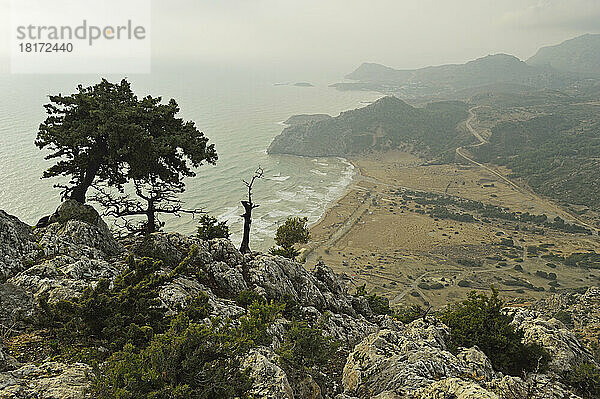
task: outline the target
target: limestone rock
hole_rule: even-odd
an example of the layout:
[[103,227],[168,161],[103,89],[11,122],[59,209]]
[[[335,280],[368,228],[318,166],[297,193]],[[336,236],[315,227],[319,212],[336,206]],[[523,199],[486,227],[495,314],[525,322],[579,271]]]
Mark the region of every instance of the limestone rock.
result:
[[23,270],[34,262],[42,253],[35,236],[32,232],[32,228],[13,216],[9,215],[0,209],[0,282]]
[[125,245],[131,252],[140,257],[150,257],[155,259],[162,260],[167,268],[174,268],[187,257],[193,244],[199,248],[199,253],[205,257],[197,261],[202,262],[207,262],[212,261],[207,243],[193,237],[189,237],[176,233],[168,233],[158,232],[147,236],[134,238],[127,241]]
[[252,379],[252,386],[250,393],[258,398],[271,399],[293,399],[294,395],[285,373],[276,363],[276,356],[269,348],[257,348],[250,351],[243,361],[242,366],[244,369],[249,370],[249,375]]
[[344,369],[342,382],[346,393],[361,398],[368,398],[386,391],[394,392],[400,395],[409,393],[425,387],[442,378],[469,376],[484,378],[495,374],[486,356],[474,348],[458,357],[446,350],[445,342],[449,333],[448,328],[441,323],[431,324],[421,320],[416,320],[398,331],[384,329],[370,335],[357,345],[349,355]]
[[322,265],[318,266],[312,273],[306,270],[298,263],[282,257],[258,254],[249,262],[247,274],[250,285],[258,286],[268,298],[277,299],[286,296],[293,298],[302,306],[312,306],[320,311],[329,310],[335,313],[342,313],[354,316],[356,312],[352,305],[353,300],[339,283],[331,281],[338,279],[329,268]]
[[92,259],[82,255],[78,259],[65,255],[59,255],[27,269],[8,280],[7,282],[18,286],[37,297],[47,293],[49,302],[54,302],[80,296],[86,287],[95,285],[101,279],[112,279],[117,276],[124,266],[118,263],[110,263],[101,259]]
[[409,397],[413,399],[443,399],[447,398],[462,399],[499,399],[500,397],[496,394],[485,389],[475,382],[473,381],[469,381],[453,377],[455,378],[446,378],[435,382],[424,388],[423,388],[412,394]]
[[21,287],[10,283],[0,284],[0,325],[7,326],[19,330],[23,327],[22,322],[23,319],[33,316],[35,313],[35,302],[32,294]]
[[402,397],[394,392],[390,391],[385,391],[373,397],[373,399],[402,399]]
[[108,260],[112,257],[122,252],[122,247],[114,238],[106,226],[100,227],[77,220],[68,220],[64,224],[58,223],[51,224],[47,227],[36,230],[36,234],[39,238],[39,242],[47,258],[62,255],[70,256],[72,258],[77,259],[84,256],[91,259],[101,259]]
[[543,374],[537,374],[529,374],[526,381],[519,377],[507,376],[483,383],[486,389],[497,394],[502,398],[520,398],[543,399],[581,399],[580,397],[569,391],[569,389],[561,383],[554,377]]
[[569,331],[563,323],[556,319],[552,318],[549,319],[538,312],[532,310],[519,308],[513,311],[513,324],[524,331],[524,342],[529,343],[537,343],[541,345],[549,352],[551,359],[549,366],[551,371],[561,374],[567,371],[574,365],[583,362],[593,362],[593,357],[590,351],[577,337],[573,332]]
[[42,399],[77,399],[84,398],[86,389],[89,387],[92,370],[90,366],[80,363],[70,365],[54,362],[48,362],[38,366],[31,364],[27,364],[16,370],[0,373],[0,398],[13,399],[27,399],[31,398]]

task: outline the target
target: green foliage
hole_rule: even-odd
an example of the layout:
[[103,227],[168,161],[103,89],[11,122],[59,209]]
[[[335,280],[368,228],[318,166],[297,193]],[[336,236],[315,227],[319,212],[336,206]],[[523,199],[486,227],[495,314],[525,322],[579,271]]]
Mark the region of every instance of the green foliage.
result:
[[298,217],[292,217],[287,219],[283,225],[278,228],[275,237],[275,241],[280,247],[288,248],[299,243],[307,243],[310,237],[310,234],[306,225],[308,220],[306,217],[302,218]]
[[273,247],[269,249],[269,254],[276,256],[281,256],[290,259],[295,259],[299,254],[300,256],[300,252],[293,247],[286,248],[278,247]]
[[393,318],[397,319],[403,323],[407,324],[423,316],[426,312],[421,306],[417,305],[413,305],[409,306],[401,306],[395,309],[394,308]]
[[391,315],[393,312],[389,305],[389,301],[387,298],[380,296],[376,294],[369,294],[366,290],[366,284],[362,284],[364,285],[358,287],[355,296],[360,297],[364,297],[367,301],[373,313],[377,315]]
[[284,309],[285,305],[271,301],[270,303],[254,301],[248,306],[246,315],[240,318],[240,325],[236,330],[236,334],[241,344],[244,348],[248,349],[255,346],[262,345],[269,345],[272,341],[267,332],[268,327],[279,317]]
[[158,274],[160,262],[147,258],[136,260],[131,255],[127,261],[127,269],[115,279],[113,286],[106,280],[100,280],[95,287],[84,290],[82,296],[71,301],[63,300],[50,305],[42,298],[41,302],[43,311],[37,323],[42,327],[50,329],[63,345],[61,349],[66,349],[69,345],[86,346],[101,345],[112,351],[121,349],[127,343],[137,346],[144,346],[154,333],[163,331],[166,327],[163,309],[160,305],[157,288],[167,278]]
[[306,217],[302,218],[298,217],[289,217],[277,230],[275,237],[275,241],[279,248],[271,248],[269,252],[273,255],[277,255],[286,257],[292,259],[299,255],[299,251],[294,248],[294,245],[306,243],[310,240],[310,234],[307,225],[308,220]]
[[547,366],[549,356],[541,346],[533,344],[522,344],[523,333],[512,326],[510,317],[502,313],[503,301],[499,299],[497,290],[493,289],[490,297],[473,291],[466,300],[451,306],[442,313],[441,320],[450,328],[451,334],[449,345],[450,350],[455,351],[460,347],[470,347],[477,345],[490,359],[495,369],[507,374],[518,376],[521,372],[535,370],[539,363],[541,371]]
[[247,308],[253,303],[257,303],[261,304],[266,303],[266,299],[262,296],[254,291],[245,290],[240,292],[235,300],[238,305]]
[[375,150],[385,150],[409,143],[419,150],[435,155],[445,150],[453,149],[473,139],[465,135],[461,136],[456,127],[459,122],[468,117],[466,103],[455,101],[448,101],[432,103],[422,108],[416,108],[394,97],[385,97],[365,107],[343,113],[339,116],[318,121],[308,124],[298,124],[290,126],[274,140],[269,148],[269,153],[284,153],[300,155],[320,156],[343,155]]
[[306,321],[293,321],[286,335],[283,343],[277,352],[285,363],[295,368],[300,367],[308,368],[317,367],[324,367],[334,356],[341,344],[331,337],[324,335],[321,328],[311,327]]
[[[50,96],[51,103],[45,106],[48,116],[40,126],[35,143],[41,149],[48,148],[51,152],[46,159],[57,159],[56,163],[44,172],[43,178],[66,176],[70,178],[68,185],[62,186],[64,194],[82,203],[86,201],[86,191],[92,186],[99,190],[93,199],[105,206],[107,215],[119,218],[130,216],[146,216],[147,220],[141,226],[125,225],[130,230],[151,233],[160,228],[161,223],[155,216],[161,213],[176,214],[183,211],[177,196],[186,189],[182,178],[196,176],[193,170],[205,162],[214,164],[218,158],[213,144],[208,145],[208,139],[195,127],[194,123],[177,117],[180,110],[175,100],[171,99],[167,104],[162,104],[162,98],[147,96],[138,100],[126,78],[116,85],[103,78],[100,83],[89,87],[77,86],[77,94]],[[139,199],[132,199],[126,194],[117,195],[112,189],[123,194],[123,186],[129,181],[133,182],[132,190]]]
[[93,388],[94,393],[99,399],[120,398],[140,399],[144,398],[167,399],[201,398],[212,399],[240,397],[249,398],[247,394],[251,382],[248,376],[240,370],[240,346],[232,329],[228,324],[217,326],[192,323],[187,317],[180,315],[172,321],[170,328],[163,334],[156,335],[145,349],[138,351],[131,345],[127,345],[123,350],[115,353],[101,366],[99,376],[94,383]]
[[197,323],[193,320],[205,319],[209,312],[206,295],[201,296],[190,302],[185,309],[172,320],[169,327],[164,333],[154,335],[148,345],[140,348],[128,343],[122,350],[113,353],[100,367],[93,389],[95,394],[100,398],[122,397],[127,398],[231,398],[235,397],[248,398],[247,392],[250,386],[250,379],[241,369],[240,359],[250,348],[260,345],[269,345],[272,341],[266,330],[280,315],[284,305],[259,299],[248,292],[242,296],[241,302],[248,303],[246,315],[241,317],[237,326],[230,320],[213,319],[210,323]]
[[200,239],[205,240],[209,240],[217,238],[229,238],[229,229],[226,222],[218,222],[216,218],[206,214],[204,214],[199,217],[197,235]]
[[[573,204],[582,204],[596,208],[600,203],[599,177],[596,160],[600,154],[600,143],[597,139],[600,126],[597,110],[592,106],[580,105],[576,107],[568,104],[557,105],[551,107],[551,113],[543,109],[542,115],[523,121],[500,122],[493,128],[489,144],[480,147],[476,150],[480,159],[506,166],[511,169],[516,177],[523,177],[534,190],[550,197]],[[547,222],[553,228],[576,233],[590,233],[586,228],[558,221]],[[530,108],[535,112],[539,112],[539,108]]]
[[131,109],[136,105],[137,101],[128,82],[124,80],[117,84],[113,84],[104,79],[98,84],[85,88],[81,84],[77,88],[77,93],[66,96],[62,95],[50,96],[50,103],[44,106],[48,115],[40,127],[35,143],[41,149],[47,149],[52,152],[45,159],[58,161],[44,172],[43,178],[50,178],[58,176],[68,176],[70,181],[68,186],[63,186],[64,194],[69,194],[78,201],[84,202],[87,189],[95,182],[106,182],[114,186],[121,187],[126,181],[126,176],[121,172],[125,160],[123,156],[129,146],[135,147],[127,136],[136,130],[129,122]]
[[580,395],[584,398],[596,398],[600,397],[600,368],[592,363],[581,363],[573,366],[566,374],[564,378],[564,382],[575,389],[579,395]]
[[554,318],[560,321],[568,327],[571,328],[573,327],[573,321],[571,312],[562,310],[559,310],[553,314],[553,318]]

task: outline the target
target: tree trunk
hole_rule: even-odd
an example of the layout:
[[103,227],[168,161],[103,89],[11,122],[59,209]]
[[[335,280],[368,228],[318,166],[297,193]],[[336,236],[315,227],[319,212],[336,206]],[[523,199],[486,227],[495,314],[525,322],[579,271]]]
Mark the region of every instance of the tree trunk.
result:
[[154,201],[150,200],[148,200],[148,205],[146,213],[147,217],[147,223],[146,230],[147,234],[151,234],[155,232],[156,232],[156,221],[155,212]]
[[243,237],[240,248],[240,253],[245,253],[250,252],[249,243],[250,230],[251,222],[251,217],[253,206],[252,202],[246,201],[241,201],[242,204],[245,210],[245,214],[241,215],[244,219]]
[[74,189],[71,193],[70,198],[84,204],[86,200],[86,193],[89,188],[92,184],[100,167],[100,163],[96,161],[97,162],[90,163],[87,168],[84,177]]

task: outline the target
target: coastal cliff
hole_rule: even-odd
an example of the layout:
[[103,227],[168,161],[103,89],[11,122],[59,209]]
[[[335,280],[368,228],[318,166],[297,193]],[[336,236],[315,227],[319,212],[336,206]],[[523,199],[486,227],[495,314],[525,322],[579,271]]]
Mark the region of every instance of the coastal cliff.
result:
[[[143,398],[143,392],[153,392],[160,397],[203,397],[193,391],[193,376],[203,370],[226,371],[245,383],[246,398],[284,398],[498,398],[540,387],[544,398],[577,398],[558,377],[580,362],[593,363],[592,354],[580,337],[587,335],[600,325],[600,289],[592,287],[582,294],[558,294],[527,308],[509,309],[514,325],[524,331],[524,340],[542,345],[552,356],[547,372],[515,377],[502,374],[492,367],[493,360],[477,347],[449,350],[450,329],[431,314],[403,321],[379,311],[377,297],[349,294],[344,279],[322,263],[307,271],[302,264],[283,258],[254,252],[243,256],[228,239],[203,240],[175,233],[156,233],[140,238],[115,239],[92,207],[69,201],[61,205],[46,227],[33,228],[0,210],[0,320],[3,335],[0,344],[0,398],[85,398],[92,391],[100,397],[112,397],[124,368],[130,381],[119,388],[121,393]],[[220,337],[213,346],[227,345],[223,339],[228,334],[241,334],[250,327],[261,332],[235,345],[225,357],[214,357],[209,363],[188,363],[214,347],[203,347],[216,327]],[[135,385],[137,368],[168,364],[175,355],[174,368],[147,374],[147,385]],[[61,335],[60,316],[65,312],[75,312],[77,319],[68,320],[67,338]],[[551,316],[559,312],[572,314],[571,327]],[[272,319],[265,316],[277,301],[284,304]],[[193,375],[179,375],[179,369],[193,371]],[[73,346],[66,349],[55,343],[59,341]],[[179,380],[178,392],[169,390]],[[203,338],[189,342],[201,331]],[[191,346],[179,347],[176,343],[186,342]],[[138,310],[131,316],[129,306]],[[168,352],[159,352],[165,343]]]
[[456,129],[457,124],[468,116],[466,103],[456,101],[431,103],[423,108],[416,108],[395,97],[384,97],[366,107],[344,112],[333,118],[323,117],[305,119],[306,123],[295,123],[285,128],[280,135],[274,138],[267,151],[271,154],[287,154],[307,156],[340,156],[407,147],[413,148],[425,154],[436,154],[466,139]]

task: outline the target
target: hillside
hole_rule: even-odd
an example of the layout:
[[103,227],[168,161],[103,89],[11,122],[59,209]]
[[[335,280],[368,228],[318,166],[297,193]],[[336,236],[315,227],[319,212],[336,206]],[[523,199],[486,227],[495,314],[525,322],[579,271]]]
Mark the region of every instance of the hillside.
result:
[[365,107],[345,112],[334,118],[328,118],[301,124],[295,124],[284,129],[282,133],[274,139],[268,149],[271,154],[287,154],[311,156],[336,156],[363,153],[376,150],[394,149],[402,146],[411,148],[429,154],[436,154],[466,140],[456,129],[457,124],[467,117],[466,104],[459,102],[444,102],[432,103],[423,108],[416,108],[394,97],[385,97]]
[[600,34],[587,34],[565,41],[557,45],[544,47],[540,48],[535,55],[527,60],[528,65],[542,67],[550,67],[558,70],[596,76],[600,76]]
[[598,173],[600,154],[600,119],[598,115],[598,100],[588,100],[587,95],[582,99],[566,95],[560,92],[545,91],[524,95],[497,95],[491,98],[481,97],[474,97],[473,101],[488,108],[479,112],[478,117],[491,131],[489,142],[473,150],[480,160],[506,166],[510,169],[515,177],[522,178],[537,192],[565,204],[580,205],[594,209],[600,207],[600,177]]
[[453,64],[427,67],[413,70],[399,70],[376,64],[364,64],[345,78],[357,81],[353,83],[339,83],[332,85],[342,90],[376,90],[384,92],[392,92],[402,96],[413,97],[432,95],[447,96],[462,90],[485,86],[501,84],[508,84],[542,88],[561,88],[573,82],[574,77],[566,73],[559,72],[551,68],[530,65],[511,55],[503,54],[495,54],[476,59],[463,64]]
[[[413,307],[393,313],[383,298],[360,291],[350,295],[343,280],[322,263],[310,271],[285,258],[255,253],[243,255],[226,239],[204,240],[173,233],[160,233],[116,241],[93,208],[67,201],[56,211],[58,221],[36,230],[0,210],[0,267],[4,276],[0,285],[0,322],[5,326],[0,343],[0,397],[72,399],[125,397],[136,398],[309,398],[336,399],[461,397],[464,392],[490,399],[535,390],[547,398],[578,398],[570,392],[594,393],[597,385],[577,386],[581,366],[593,377],[598,369],[586,338],[599,322],[600,289],[593,287],[583,294],[559,294],[532,308],[509,308],[500,313],[501,301],[477,296],[451,311],[430,316]],[[462,324],[461,312],[475,312],[502,325],[497,337],[509,339],[508,347],[501,354],[489,327],[472,344],[457,346],[475,325]],[[524,350],[544,354],[544,369],[520,377],[519,369],[527,370],[537,359],[519,351]]]

